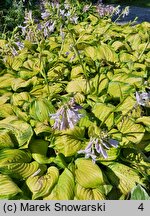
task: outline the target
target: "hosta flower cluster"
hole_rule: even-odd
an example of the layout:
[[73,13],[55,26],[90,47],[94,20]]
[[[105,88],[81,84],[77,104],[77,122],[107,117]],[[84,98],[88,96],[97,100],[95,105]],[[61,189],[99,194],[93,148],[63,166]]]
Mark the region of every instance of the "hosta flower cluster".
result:
[[[94,5],[77,1],[61,1],[42,1],[38,10],[25,10],[24,22],[17,27],[11,34],[1,34],[0,45],[0,190],[0,199],[43,200],[102,200],[137,199],[137,194],[140,199],[149,199],[150,191],[150,146],[149,142],[150,136],[150,79],[149,75],[150,43],[150,24],[146,22],[136,25],[130,24],[118,25],[116,21],[111,21],[111,13],[118,15],[120,8],[113,8],[104,4]],[[127,9],[120,14],[127,15]]]

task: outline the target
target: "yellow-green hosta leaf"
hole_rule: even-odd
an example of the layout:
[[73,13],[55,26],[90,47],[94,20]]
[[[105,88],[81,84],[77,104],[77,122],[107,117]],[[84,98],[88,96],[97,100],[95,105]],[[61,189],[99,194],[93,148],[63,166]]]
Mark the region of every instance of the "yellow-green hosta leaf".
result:
[[71,71],[71,79],[74,79],[79,77],[83,75],[83,69],[81,65],[76,65],[78,66],[73,67]]
[[1,97],[0,95],[0,105],[4,104],[9,101],[12,94],[11,92],[6,92],[8,93],[4,93]]
[[19,193],[21,193],[22,192],[20,188],[13,182],[11,178],[7,175],[0,174],[0,199],[8,199],[12,198]]
[[117,41],[113,42],[112,46],[115,51],[123,47],[124,47],[124,43],[120,41]]
[[52,132],[52,128],[49,126],[43,123],[39,122],[37,122],[35,126],[34,130],[37,136],[38,135],[42,133],[45,133],[50,134]]
[[37,79],[38,78],[34,77],[33,78],[26,81],[20,78],[17,78],[13,79],[12,83],[12,87],[13,91],[17,91],[17,90],[22,88],[26,88],[30,86],[35,85],[37,83]]
[[128,62],[134,62],[138,59],[133,55],[128,53],[120,53],[120,56],[119,57],[121,62],[127,63]]
[[105,60],[109,62],[116,62],[118,61],[117,54],[110,48],[112,47],[110,47],[106,44],[100,44],[102,45],[98,46],[97,51],[97,56],[96,54],[97,59],[101,60]]
[[66,89],[67,92],[69,93],[73,92],[86,93],[89,91],[89,86],[88,82],[84,79],[77,79],[70,81],[67,86]]
[[14,118],[9,117],[5,119],[0,121],[0,128],[5,128],[11,132],[13,134],[14,134],[17,140],[20,147],[21,147],[25,144],[28,144],[29,143],[31,139],[33,134],[32,127],[27,123],[21,120],[17,120],[17,117],[16,119]]
[[14,178],[18,178],[25,179],[32,175],[38,170],[39,170],[41,166],[43,169],[44,165],[43,168],[40,164],[35,161],[29,163],[23,162],[25,163],[11,163],[6,166],[5,166],[1,168],[0,167],[1,172],[6,173],[10,175]]
[[21,59],[17,57],[15,57],[11,66],[13,70],[18,71],[22,65],[23,63]]
[[32,160],[31,153],[29,153],[29,151],[22,150],[18,149],[4,149],[0,150],[0,166],[2,167],[10,163],[17,163],[15,162],[21,163],[25,162],[28,163]]
[[7,103],[0,105],[0,118],[5,118],[14,114],[13,111],[11,104]]
[[89,46],[85,48],[85,54],[86,56],[91,58],[93,61],[96,60],[97,52],[96,48],[92,46]]
[[81,185],[77,183],[75,187],[75,196],[77,200],[106,200],[106,196],[102,193],[101,192],[99,189],[100,188],[95,188],[93,189],[89,188],[85,188],[81,186]]
[[76,154],[79,149],[81,148],[84,137],[84,130],[78,127],[73,128],[75,129],[68,129],[61,132],[60,133],[58,137],[57,135],[54,145],[54,149],[59,153],[65,154],[63,155],[66,157],[71,156]]
[[52,104],[48,100],[40,98],[37,99],[31,103],[30,109],[30,113],[31,117],[32,117],[36,120],[40,121],[41,122],[48,122],[50,118],[49,115],[49,114],[54,112],[54,108]]
[[45,165],[41,165],[35,161],[31,162],[32,158],[30,153],[26,151],[17,149],[4,149],[0,150],[0,172],[3,174],[8,174],[12,176],[14,178],[18,178],[25,179],[33,174],[39,169],[45,169]]
[[50,167],[49,167],[46,174],[42,176],[40,174],[36,175],[33,174],[33,175],[29,177],[26,181],[27,185],[32,193],[32,199],[37,199],[41,197],[48,196],[51,192],[54,187],[58,181],[59,175],[59,171],[56,167],[52,166]]
[[19,74],[20,78],[25,79],[26,80],[31,78],[37,75],[39,72],[38,70],[33,72],[34,71],[32,71],[25,69],[20,69]]
[[133,89],[133,86],[129,85],[131,84],[121,82],[119,81],[111,81],[110,83],[109,81],[108,89],[107,93],[111,95],[109,96],[115,97],[113,98],[118,98],[122,99],[123,96],[130,93],[127,93]]
[[76,103],[80,104],[84,102],[85,101],[85,97],[84,94],[82,94],[78,92],[78,93],[75,94],[74,98],[76,102]]
[[130,191],[136,184],[136,183],[140,183],[140,178],[136,171],[128,166],[125,165],[120,163],[115,162],[110,164],[106,167],[106,174],[112,185],[116,187],[120,190],[122,194],[127,195]]
[[122,148],[121,151],[121,158],[125,161],[131,163],[137,163],[150,162],[150,160],[148,160],[148,159],[144,154],[142,151],[131,148]]
[[98,119],[99,119],[105,124],[109,127],[111,127],[113,125],[114,119],[114,114],[113,112],[115,107],[113,105],[109,104],[100,103],[96,103],[93,108],[92,111]]
[[143,126],[139,124],[137,124],[132,120],[127,117],[122,120],[124,121],[119,122],[117,126],[118,128],[118,129],[126,139],[136,144],[140,142],[142,139],[144,135],[145,130]]
[[116,74],[112,77],[112,81],[115,82],[120,82],[129,84],[133,85],[137,85],[135,86],[139,87],[141,86],[143,82],[143,78],[141,77],[139,76],[141,75],[134,75],[130,73],[127,73],[121,72]]
[[121,111],[124,116],[128,111],[133,111],[133,109],[136,103],[136,100],[134,99],[130,96],[129,96],[122,102],[121,102],[120,106],[119,104],[116,110],[114,111],[117,112]]
[[1,39],[0,42],[0,48],[5,48],[7,41],[8,40]]
[[137,119],[136,118],[136,123],[141,123],[148,127],[150,127],[150,117],[148,116],[145,116],[141,117]]
[[46,197],[44,197],[44,200],[73,200],[74,196],[74,190],[75,184],[74,177],[72,173],[69,169],[65,168],[65,169],[59,177],[58,182],[55,187],[52,191],[50,195]]
[[76,180],[82,187],[89,188],[97,188],[99,186],[104,184],[105,182],[105,180],[102,172],[98,165],[94,164],[91,160],[82,158],[75,160],[76,169],[75,172]]
[[120,151],[120,149],[118,148],[111,148],[108,150],[106,150],[108,157],[107,158],[103,158],[101,155],[99,158],[96,159],[99,161],[112,161],[117,159],[119,155]]
[[48,148],[49,144],[49,142],[42,140],[38,139],[40,140],[36,140],[36,139],[32,141],[31,141],[29,145],[29,148],[31,152],[33,159],[39,163],[40,164],[48,164],[52,162],[53,161],[53,157],[48,158],[46,155],[47,155]]
[[13,148],[14,146],[14,144],[10,136],[9,131],[4,129],[5,130],[0,130],[0,149],[5,148]]
[[31,99],[30,94],[27,92],[22,92],[20,93],[14,93],[12,96],[11,100],[14,106],[21,106],[22,107],[25,102],[29,102],[30,104]]
[[29,120],[29,115],[25,112],[24,112],[19,108],[16,106],[12,106],[13,111],[15,114],[20,120],[27,121]]
[[130,163],[141,173],[145,175],[150,175],[150,159],[146,157],[142,151],[131,148],[124,148],[123,150],[122,148],[121,154],[120,156],[122,160],[128,163]]
[[6,88],[10,88],[12,84],[12,83],[14,80],[14,76],[10,74],[4,74],[4,75],[0,77],[0,89],[3,88],[1,89]]

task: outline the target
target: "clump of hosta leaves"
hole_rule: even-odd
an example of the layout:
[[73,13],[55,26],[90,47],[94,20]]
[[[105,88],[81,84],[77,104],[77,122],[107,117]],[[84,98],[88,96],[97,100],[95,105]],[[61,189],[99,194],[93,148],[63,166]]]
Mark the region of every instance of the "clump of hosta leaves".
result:
[[[0,161],[0,199],[32,199],[55,200],[59,199],[74,200],[137,199],[137,194],[141,193],[141,197],[148,199],[150,192],[149,183],[150,147],[149,143],[150,119],[150,99],[149,90],[150,86],[149,69],[149,48],[150,26],[147,22],[134,26],[127,24],[122,26],[112,22],[107,16],[103,19],[95,13],[94,6],[87,6],[78,4],[78,10],[75,10],[75,2],[71,6],[70,1],[65,1],[65,5],[55,1],[43,6],[41,26],[34,20],[32,11],[27,11],[23,26],[19,27],[24,35],[20,36],[16,31],[11,38],[0,40]],[[53,17],[62,15],[60,21],[53,22]],[[80,7],[86,11],[86,17],[81,14]],[[78,19],[71,20],[75,15]],[[68,11],[64,8],[69,6]],[[51,16],[53,9],[55,13]]]

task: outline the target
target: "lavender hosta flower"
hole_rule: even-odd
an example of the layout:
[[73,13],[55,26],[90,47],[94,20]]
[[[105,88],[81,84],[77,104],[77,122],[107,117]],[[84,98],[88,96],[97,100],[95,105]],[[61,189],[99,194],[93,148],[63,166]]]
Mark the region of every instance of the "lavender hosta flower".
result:
[[83,12],[87,12],[89,9],[91,5],[85,5],[83,8]]
[[13,55],[13,56],[17,56],[18,54],[17,50],[13,47],[12,46],[11,51]]
[[50,15],[50,13],[48,12],[43,12],[42,14],[41,12],[41,17],[43,20],[48,18]]
[[19,42],[15,42],[16,46],[17,45],[19,50],[22,50],[24,48],[24,44],[23,43],[18,41]]
[[122,12],[122,13],[123,19],[124,17],[129,15],[129,6],[125,7],[125,8]]
[[30,9],[30,11],[26,13],[25,18],[24,24],[29,24],[33,22],[32,15],[32,11]]
[[85,158],[87,158],[91,157],[93,162],[95,162],[97,157],[97,155],[101,155],[106,159],[108,157],[107,153],[105,149],[111,149],[109,148],[113,147],[117,148],[118,146],[118,141],[117,141],[113,139],[109,139],[95,138],[90,138],[90,141],[85,149],[86,150],[82,150],[78,151],[78,154],[82,154],[81,153],[85,154]]
[[46,37],[50,34],[48,34],[48,30],[45,26],[44,30],[43,34],[44,32],[44,37]]
[[115,15],[119,15],[121,12],[120,5],[118,5],[115,9],[114,7],[114,11]]
[[148,107],[150,106],[149,104],[150,100],[150,92],[147,93],[147,92],[140,93],[136,92],[136,100],[138,104],[143,106]]
[[59,10],[61,16],[64,16],[65,12],[65,10],[61,9],[60,8],[60,12]]
[[55,120],[53,127],[54,129],[63,130],[70,128],[73,129],[74,127],[80,119],[82,116],[82,114],[78,113],[79,109],[82,109],[78,107],[77,107],[74,101],[75,100],[70,100],[67,104],[61,107],[57,112],[58,113],[52,114],[49,115],[52,117],[50,118]]
[[77,24],[78,22],[78,17],[76,16],[74,16],[70,18],[70,20],[72,23]]
[[70,17],[71,14],[69,10],[65,15],[66,17]]
[[66,3],[65,2],[64,7],[67,11],[70,7],[70,5]]
[[78,151],[78,154],[85,154],[85,158],[92,158],[93,163],[97,162],[96,161],[97,156],[95,154],[94,149],[92,149],[93,141],[95,139],[91,139],[89,143],[85,149],[86,150],[82,150]]
[[55,22],[52,23],[52,24],[48,26],[48,29],[51,34],[54,30],[55,28]]
[[25,36],[27,30],[27,26],[18,26],[22,31],[22,35]]
[[98,4],[100,5],[97,5],[96,9],[99,14],[100,17],[107,16],[108,16],[112,15],[114,11],[114,7],[112,5],[108,5],[106,6],[102,4]]

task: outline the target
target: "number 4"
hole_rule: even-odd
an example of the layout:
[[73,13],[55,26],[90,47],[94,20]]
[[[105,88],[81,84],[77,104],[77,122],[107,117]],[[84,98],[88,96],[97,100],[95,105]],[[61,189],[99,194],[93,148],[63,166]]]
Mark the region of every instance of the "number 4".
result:
[[138,208],[139,210],[143,211],[144,210],[143,203],[141,203]]

